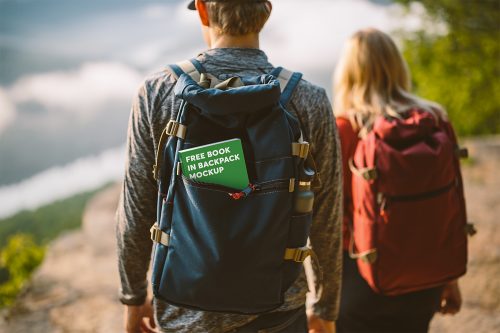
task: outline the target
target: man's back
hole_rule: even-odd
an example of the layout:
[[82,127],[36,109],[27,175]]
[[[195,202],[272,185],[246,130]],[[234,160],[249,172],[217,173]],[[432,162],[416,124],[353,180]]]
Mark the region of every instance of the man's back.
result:
[[[118,239],[120,258],[120,271],[122,278],[122,301],[129,304],[140,304],[145,297],[145,275],[149,265],[152,244],[149,238],[149,228],[156,219],[156,203],[157,189],[151,170],[161,133],[172,114],[177,112],[181,102],[172,95],[176,79],[167,71],[163,71],[146,80],[134,102],[129,131],[129,157],[123,194],[118,213]],[[341,236],[340,232],[341,174],[340,157],[337,135],[329,103],[324,90],[302,80],[293,95],[287,109],[298,117],[306,138],[311,144],[312,155],[317,165],[321,185],[316,192],[315,206],[311,236],[312,245],[324,270],[324,286],[322,299],[315,304],[315,312],[330,321],[336,317],[339,286],[338,276],[341,264],[340,253]],[[231,330],[253,320],[256,316],[219,314],[189,310],[172,306],[155,299],[155,308],[160,327],[165,330],[174,332],[221,332]],[[215,76],[231,74],[244,75],[258,75],[270,72],[273,68],[264,53],[258,49],[220,48],[206,51],[197,58],[209,73]],[[277,311],[286,311],[303,306],[307,290],[306,275],[302,274],[286,293],[285,304]]]

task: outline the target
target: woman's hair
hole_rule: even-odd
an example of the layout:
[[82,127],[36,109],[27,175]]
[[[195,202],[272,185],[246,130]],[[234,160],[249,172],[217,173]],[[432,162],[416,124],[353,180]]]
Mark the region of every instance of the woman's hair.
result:
[[401,117],[403,113],[415,108],[432,113],[437,119],[446,117],[446,113],[441,106],[436,103],[422,99],[411,93],[411,79],[407,65],[393,40],[386,33],[370,28],[356,32],[347,43],[336,70],[334,80],[334,112],[336,116],[342,116],[350,120],[354,127],[358,129],[364,128],[369,129],[377,116]]
[[260,33],[271,13],[271,6],[267,1],[261,2],[242,1],[233,0],[229,1],[206,2],[206,6],[210,22],[218,29],[220,33],[235,36],[239,36],[251,33]]

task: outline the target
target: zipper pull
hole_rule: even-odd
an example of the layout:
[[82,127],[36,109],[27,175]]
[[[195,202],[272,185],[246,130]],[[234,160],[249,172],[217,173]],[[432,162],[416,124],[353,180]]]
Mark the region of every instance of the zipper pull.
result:
[[232,193],[228,193],[230,197],[234,200],[239,200],[243,198],[245,198],[255,191],[257,190],[257,186],[252,184],[249,184],[246,188],[239,192]]

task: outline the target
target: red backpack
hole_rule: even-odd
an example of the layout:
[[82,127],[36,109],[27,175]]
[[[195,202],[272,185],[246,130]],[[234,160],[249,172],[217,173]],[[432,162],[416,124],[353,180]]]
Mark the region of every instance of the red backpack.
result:
[[442,285],[465,274],[467,259],[467,232],[466,214],[462,180],[459,164],[459,154],[467,151],[458,149],[456,138],[450,124],[444,121],[438,121],[428,112],[411,110],[404,119],[379,117],[375,122],[373,128],[357,145],[353,159],[348,162],[352,171],[353,221],[353,243],[350,254],[358,260],[359,271],[374,291],[387,295],[397,295]]

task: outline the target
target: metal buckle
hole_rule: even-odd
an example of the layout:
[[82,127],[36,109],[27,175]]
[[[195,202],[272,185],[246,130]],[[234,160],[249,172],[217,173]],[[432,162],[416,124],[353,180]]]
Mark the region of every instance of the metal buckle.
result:
[[475,235],[477,233],[477,229],[476,229],[474,224],[469,222],[469,223],[466,224],[465,227],[466,234],[471,237]]
[[374,168],[369,169],[363,170],[362,174],[364,179],[367,180],[373,180],[377,178],[378,177],[377,170]]
[[467,159],[469,157],[469,153],[467,148],[456,147],[456,155],[461,159]]
[[299,157],[300,158],[304,159],[308,156],[309,148],[309,143],[307,142],[294,142],[293,145],[294,155]]
[[311,249],[307,247],[301,247],[303,248],[296,249],[293,259],[295,262],[302,263],[311,253]]
[[365,253],[363,253],[360,257],[361,261],[368,264],[372,264],[377,260],[378,256],[377,250],[375,249],[373,249]]
[[165,131],[167,135],[172,136],[176,136],[179,128],[179,123],[173,120],[169,120],[169,121],[167,124]]
[[299,150],[299,154],[300,158],[306,158],[308,154],[309,150],[309,143],[305,142],[304,143],[300,143]]

